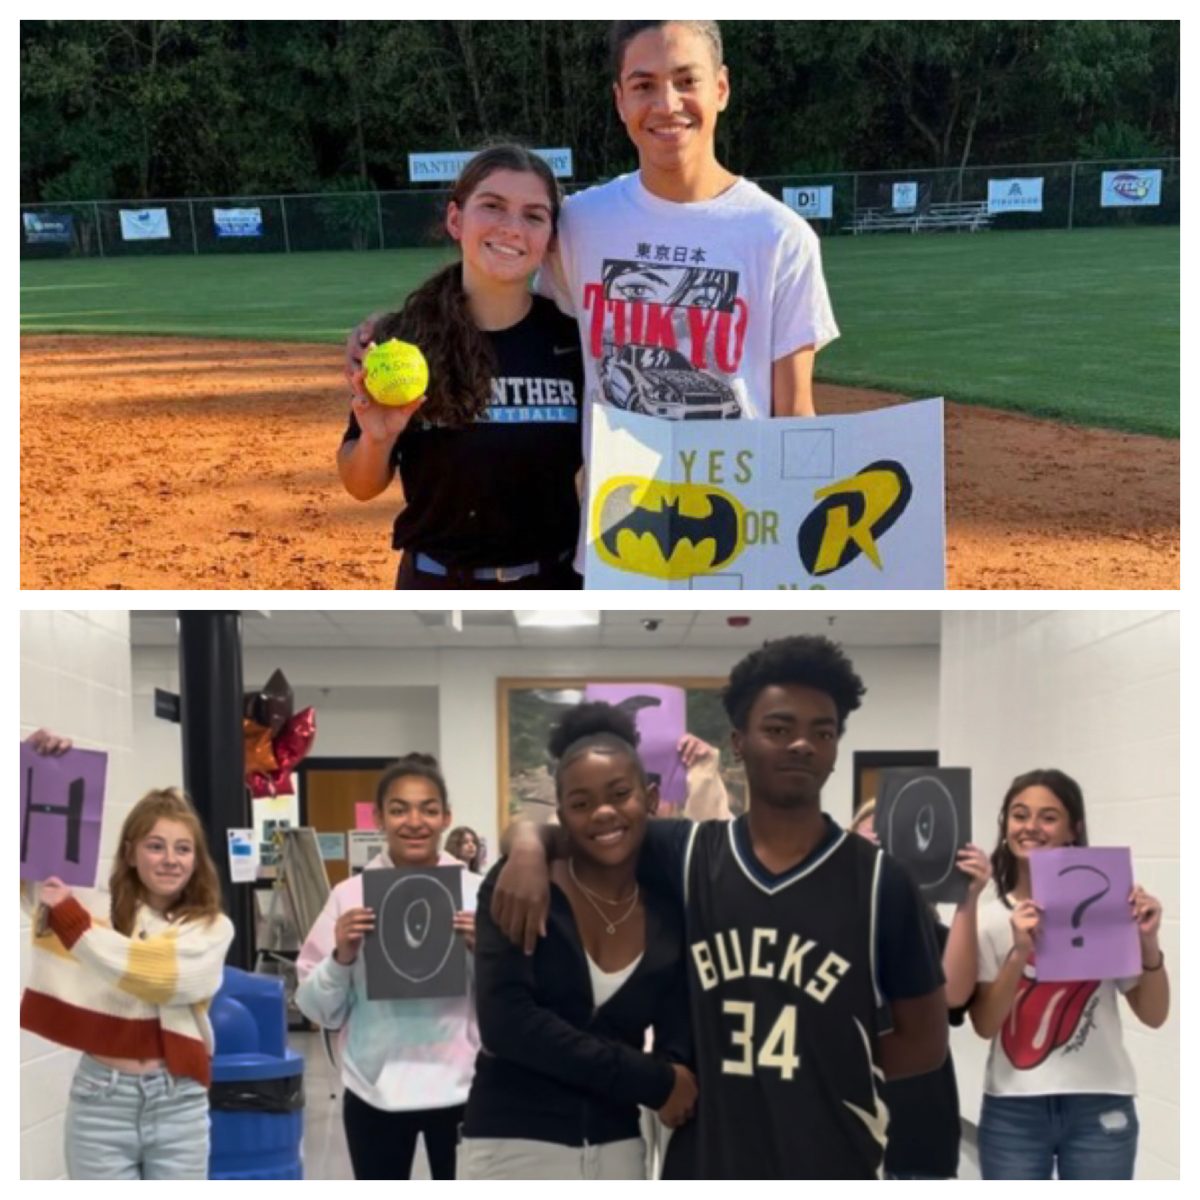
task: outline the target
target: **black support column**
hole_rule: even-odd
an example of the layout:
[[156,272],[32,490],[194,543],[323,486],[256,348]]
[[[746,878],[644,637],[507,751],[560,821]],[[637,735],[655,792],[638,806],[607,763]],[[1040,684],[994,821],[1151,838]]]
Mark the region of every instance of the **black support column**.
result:
[[251,826],[252,822],[243,769],[241,619],[237,611],[180,611],[179,616],[179,647],[182,749],[185,786],[201,818],[221,883],[225,908],[237,931],[226,962],[247,970],[253,969],[254,913],[252,884],[231,885],[226,830]]

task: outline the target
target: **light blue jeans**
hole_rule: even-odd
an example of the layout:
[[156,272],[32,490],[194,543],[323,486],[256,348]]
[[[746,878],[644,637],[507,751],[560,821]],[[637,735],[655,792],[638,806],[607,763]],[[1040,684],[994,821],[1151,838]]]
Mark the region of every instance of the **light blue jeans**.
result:
[[207,1178],[209,1150],[209,1107],[207,1090],[197,1081],[161,1070],[142,1075],[119,1072],[84,1054],[73,1079],[65,1124],[65,1150],[69,1179],[145,1179],[166,1180]]
[[1140,1126],[1132,1096],[1125,1095],[1087,1094],[1064,1094],[1048,1096],[1000,1096],[984,1094],[978,1134],[979,1160],[983,1179],[1030,1180],[1066,1179],[1081,1180],[1132,1180]]

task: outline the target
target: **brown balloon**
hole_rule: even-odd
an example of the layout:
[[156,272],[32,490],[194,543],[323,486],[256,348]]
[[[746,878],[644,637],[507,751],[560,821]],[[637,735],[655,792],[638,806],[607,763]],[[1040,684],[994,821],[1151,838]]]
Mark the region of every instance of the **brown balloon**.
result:
[[292,716],[294,704],[293,690],[282,671],[277,668],[260,691],[247,696],[245,714],[269,729],[274,739]]
[[244,752],[244,772],[248,774],[257,772],[266,773],[277,769],[278,764],[272,744],[270,729],[248,718],[243,718]]

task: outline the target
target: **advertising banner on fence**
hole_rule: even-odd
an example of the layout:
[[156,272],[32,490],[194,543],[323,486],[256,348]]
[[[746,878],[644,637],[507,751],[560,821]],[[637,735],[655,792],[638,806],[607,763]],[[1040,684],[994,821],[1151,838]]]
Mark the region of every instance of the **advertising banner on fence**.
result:
[[167,210],[162,208],[120,211],[120,222],[123,240],[163,240],[171,238]]
[[806,187],[784,187],[783,192],[783,202],[800,216],[815,219],[827,219],[833,216],[833,185]]
[[937,398],[855,415],[761,420],[675,421],[653,418],[598,404],[593,410],[591,452],[588,466],[586,587],[622,589],[710,589],[943,588],[945,583],[943,402]]
[[[409,176],[411,182],[452,182],[457,178],[463,167],[475,155],[475,150],[462,152],[414,153],[409,154]],[[557,178],[570,178],[573,173],[573,154],[570,148],[542,148],[533,151],[548,162]]]
[[1101,186],[1101,207],[1160,206],[1161,200],[1162,169],[1147,169],[1103,172]]
[[74,234],[73,216],[69,214],[41,213],[25,212],[22,216],[26,243],[72,243]]
[[1041,212],[1043,208],[1043,177],[988,180],[988,214],[1014,212]]
[[896,183],[892,184],[892,209],[897,212],[913,212],[918,205],[919,189],[917,181]]
[[213,208],[213,219],[217,238],[245,237],[262,237],[262,212],[260,207],[227,209]]

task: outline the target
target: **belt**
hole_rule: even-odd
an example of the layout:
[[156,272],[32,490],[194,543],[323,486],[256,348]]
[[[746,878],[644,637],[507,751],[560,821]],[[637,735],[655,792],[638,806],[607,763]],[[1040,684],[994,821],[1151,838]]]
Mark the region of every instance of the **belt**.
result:
[[496,567],[463,568],[447,567],[419,551],[414,557],[414,567],[418,572],[439,577],[465,576],[475,580],[491,582],[513,582],[536,575],[560,565],[572,556],[569,550],[550,560],[533,562],[514,566]]

